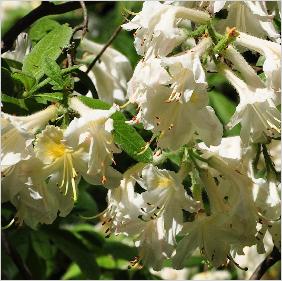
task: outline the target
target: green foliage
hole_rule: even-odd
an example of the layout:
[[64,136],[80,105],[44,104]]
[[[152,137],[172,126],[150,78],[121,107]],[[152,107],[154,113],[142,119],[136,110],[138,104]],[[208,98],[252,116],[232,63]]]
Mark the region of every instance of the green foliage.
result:
[[[221,93],[216,91],[210,91],[209,93],[210,103],[214,109],[217,115],[224,125],[225,125],[229,122],[231,117],[234,113],[235,111],[236,105],[225,96]],[[239,135],[240,131],[240,127],[241,126],[237,125],[232,129],[227,131],[224,128],[224,136],[232,136]]]
[[61,25],[56,21],[52,19],[49,17],[44,17],[40,19],[34,24],[33,24],[29,31],[29,35],[30,39],[34,42],[38,42],[39,41],[48,33],[59,26]]
[[29,92],[31,89],[36,83],[36,79],[32,76],[28,74],[21,72],[16,72],[12,74],[12,78],[13,78],[19,81],[23,84],[24,87],[26,92]]
[[23,72],[27,73],[34,76],[37,81],[44,75],[44,71],[45,63],[46,58],[53,60],[57,59],[61,53],[63,49],[67,47],[70,39],[72,35],[72,28],[66,25],[60,25],[54,29],[45,36],[35,45],[30,54],[25,57],[23,64]]

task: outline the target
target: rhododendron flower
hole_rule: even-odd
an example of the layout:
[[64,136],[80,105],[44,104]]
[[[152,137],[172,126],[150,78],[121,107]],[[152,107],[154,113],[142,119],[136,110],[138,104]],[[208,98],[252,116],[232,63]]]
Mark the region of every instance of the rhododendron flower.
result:
[[31,50],[32,44],[31,40],[29,38],[27,33],[21,32],[16,39],[15,48],[13,51],[9,51],[1,55],[1,57],[14,60],[19,62],[23,62],[24,58],[29,54]]
[[[135,121],[142,121],[146,130],[147,129],[159,134],[158,143],[161,148],[169,148],[174,150],[189,142],[195,133],[209,145],[217,145],[221,139],[222,133],[222,127],[212,108],[208,106],[208,96],[206,92],[206,86],[205,75],[198,56],[207,49],[211,42],[204,39],[201,43],[186,53],[163,59],[153,59],[144,62],[144,69],[141,64],[135,71],[128,88],[129,100],[137,102],[140,110]],[[176,140],[174,135],[178,135]]]
[[142,171],[142,176],[141,180],[137,180],[138,182],[146,191],[142,193],[142,197],[147,206],[143,209],[144,213],[142,216],[143,219],[148,220],[156,218],[160,216],[164,216],[164,231],[173,242],[174,245],[176,242],[176,234],[182,229],[183,217],[182,209],[186,210],[192,213],[198,210],[200,206],[194,199],[187,194],[182,183],[183,180],[180,175],[171,171],[158,169],[152,165],[147,165]]
[[236,109],[235,113],[228,124],[228,128],[231,128],[240,122],[242,126],[241,135],[243,145],[247,146],[251,142],[265,142],[268,137],[278,137],[280,134],[280,128],[281,124],[279,111],[276,107],[274,102],[275,98],[275,93],[271,89],[265,88],[256,88],[248,85],[234,74],[231,70],[224,66],[223,72],[226,77],[235,88],[240,96],[240,102]]
[[161,57],[165,56],[172,52],[173,49],[183,42],[186,38],[185,33],[178,25],[184,18],[199,23],[206,23],[210,18],[208,13],[183,7],[180,7],[163,4],[156,1],[145,1],[141,12],[134,17],[130,22],[122,25],[123,28],[127,30],[132,30],[136,29],[134,43],[138,54],[144,56],[147,58],[156,56]]
[[85,153],[83,147],[76,147],[74,148],[66,145],[63,131],[58,127],[52,126],[48,126],[37,136],[34,149],[37,157],[41,160],[44,165],[44,173],[51,177],[49,181],[53,182],[56,178],[56,184],[65,196],[72,197],[75,202],[77,199],[77,184],[80,178],[80,175],[86,173],[87,167],[87,158]]
[[32,144],[33,139],[34,141],[34,136],[38,129],[43,128],[49,121],[57,116],[57,106],[52,105],[43,110],[27,116],[13,116],[5,113],[1,113],[1,121],[2,125],[1,132],[1,139],[2,143],[1,148],[1,167],[5,169],[6,168],[16,164],[20,161],[29,159],[33,155]]
[[264,56],[265,60],[263,64],[263,70],[266,76],[266,80],[267,86],[271,88],[277,92],[277,97],[280,101],[281,87],[281,45],[270,41],[261,39],[241,32],[239,36],[236,39],[236,43],[241,46],[243,46],[249,49],[257,52]]
[[55,185],[48,184],[44,181],[45,177],[43,170],[43,165],[37,158],[30,158],[29,160],[21,161],[14,165],[9,174],[1,180],[1,201],[4,202],[10,201],[17,209],[16,217],[19,224],[25,223],[34,229],[38,223],[52,224],[57,216],[58,211],[60,207],[59,204],[60,196],[62,196]]
[[82,116],[79,118],[74,118],[71,122],[65,133],[65,135],[67,142],[70,146],[85,145],[88,155],[88,165],[87,174],[92,177],[100,176],[101,180],[103,184],[110,185],[110,180],[114,181],[112,187],[118,186],[121,178],[118,172],[110,166],[114,162],[113,153],[121,152],[114,143],[112,134],[113,126],[113,121],[110,117],[116,111],[116,107],[114,106],[109,110],[93,110],[85,105],[77,98],[72,98],[70,102],[70,107]]
[[[125,98],[127,89],[127,82],[131,76],[132,70],[130,63],[126,56],[125,56],[116,50],[110,47],[108,47],[100,59],[95,65],[92,69],[89,74],[90,78],[92,79],[97,90],[98,95],[100,99],[111,104],[115,103],[113,102],[121,103],[125,102]],[[103,47],[103,45],[94,42],[83,38],[81,45],[82,49],[87,52],[84,56],[86,60],[92,61],[95,55],[99,53]]]
[[267,13],[267,9],[264,1],[215,1],[214,6],[214,12],[218,12],[220,10],[226,5],[228,10],[228,15],[226,19],[219,22],[218,27],[219,31],[224,31],[226,27],[231,27],[235,26],[238,31],[245,32],[258,37],[268,37],[276,41],[280,41],[280,36],[277,32],[272,22],[272,16]]

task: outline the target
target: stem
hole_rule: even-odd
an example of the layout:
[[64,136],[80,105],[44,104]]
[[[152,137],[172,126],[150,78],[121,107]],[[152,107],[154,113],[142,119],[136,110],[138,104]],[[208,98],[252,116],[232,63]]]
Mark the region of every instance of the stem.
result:
[[215,45],[218,43],[218,39],[216,35],[216,33],[210,21],[207,26],[207,29],[210,36],[212,40]]
[[[28,94],[29,94],[29,96],[34,93],[38,90],[46,85],[51,82],[52,79],[50,78],[46,78],[46,79],[37,84],[35,87],[30,90]],[[75,66],[69,67],[61,70],[62,75],[63,74],[67,74],[79,68],[79,66],[77,65]]]
[[261,279],[268,269],[278,261],[281,260],[281,255],[278,249],[274,246],[273,250],[272,251],[257,268],[253,274],[251,276],[249,280],[257,280]]

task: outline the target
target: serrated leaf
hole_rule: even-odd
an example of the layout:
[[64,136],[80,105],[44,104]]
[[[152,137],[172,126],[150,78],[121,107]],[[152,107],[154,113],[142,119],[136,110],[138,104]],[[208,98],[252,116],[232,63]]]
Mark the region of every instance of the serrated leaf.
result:
[[63,81],[61,70],[59,65],[53,60],[48,57],[47,56],[44,60],[43,66],[43,70],[47,77],[51,78],[57,85],[62,87],[63,89],[64,83],[64,79]]
[[43,66],[46,58],[47,57],[50,59],[55,61],[61,53],[63,48],[65,48],[68,44],[72,35],[72,28],[66,25],[60,25],[54,29],[41,39],[35,46],[32,50],[30,54],[26,56],[23,62],[23,72],[28,73],[34,76],[38,81],[44,74]]
[[32,76],[22,72],[16,72],[12,74],[12,76],[13,78],[19,81],[23,84],[26,91],[29,92],[29,91],[36,83],[36,79]]
[[60,25],[57,21],[54,20],[47,17],[43,17],[45,18],[40,19],[33,24],[29,32],[29,36],[31,40],[36,42],[40,40],[48,33]]
[[[112,115],[114,129],[113,134],[115,143],[119,145],[128,155],[137,161],[147,163],[152,161],[153,156],[152,151],[149,147],[141,154],[139,154],[144,148],[146,145],[146,143],[140,135],[135,129],[135,128],[125,123],[126,119],[121,112],[117,112]],[[110,105],[100,100],[90,98],[88,97],[82,96],[78,98],[86,105],[92,108],[97,109],[109,109]]]
[[[210,103],[211,105],[214,109],[217,115],[224,125],[226,125],[230,120],[236,109],[236,104],[230,100],[222,94],[216,91],[210,91],[209,94]],[[224,136],[232,136],[239,135],[240,133],[240,125],[237,125],[232,129],[224,132]]]

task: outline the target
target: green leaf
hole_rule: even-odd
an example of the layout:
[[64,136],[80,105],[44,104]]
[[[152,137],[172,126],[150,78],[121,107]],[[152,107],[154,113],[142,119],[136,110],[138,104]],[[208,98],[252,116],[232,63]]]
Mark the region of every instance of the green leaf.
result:
[[64,98],[63,93],[59,92],[54,92],[52,93],[42,93],[34,95],[35,99],[39,102],[45,104],[47,104],[47,102],[58,102],[63,100]]
[[57,21],[53,20],[48,17],[44,17],[44,18],[39,19],[36,23],[32,25],[29,32],[29,36],[31,40],[36,42],[41,40],[45,35],[60,25]]
[[63,81],[61,70],[59,65],[53,60],[48,57],[46,57],[43,64],[43,70],[47,77],[51,78],[57,85],[62,87],[63,89],[64,83],[64,79]]
[[87,279],[99,279],[99,268],[96,262],[94,253],[88,251],[88,250],[81,241],[67,231],[51,229],[50,232],[50,238],[61,251],[73,261],[76,262]]
[[[17,92],[15,88],[16,84],[20,85],[20,89],[22,88],[20,83],[19,83],[12,78],[12,74],[8,69],[1,67],[1,79],[2,83],[1,84],[1,92],[9,96],[17,96],[18,93]],[[5,81],[5,83],[2,82]]]
[[44,74],[43,66],[46,58],[47,57],[52,60],[56,60],[61,53],[63,48],[67,46],[72,35],[72,28],[66,25],[60,25],[54,29],[41,39],[35,46],[32,50],[30,54],[26,56],[23,62],[23,72],[28,73],[34,76],[38,81]]
[[68,268],[64,274],[61,278],[63,280],[82,280],[83,278],[81,271],[79,267],[76,263],[72,263]]
[[[214,109],[218,117],[225,126],[230,120],[236,109],[236,107],[235,103],[230,100],[222,94],[216,91],[210,91],[209,93],[210,103],[211,105]],[[232,136],[239,135],[240,133],[240,127],[241,126],[237,125],[232,129],[224,132],[224,136]]]
[[1,58],[1,63],[3,67],[7,68],[7,64],[9,68],[13,68],[19,70],[23,69],[22,68],[22,63],[18,61],[12,59],[6,58]]
[[13,97],[7,95],[2,93],[1,96],[1,100],[3,103],[7,103],[14,104],[18,106],[23,109],[28,111],[28,109],[25,103],[25,99],[20,99]]
[[32,76],[22,72],[16,72],[12,74],[12,76],[13,78],[19,81],[23,84],[26,91],[29,92],[29,91],[36,83],[36,79]]
[[[128,155],[137,161],[146,163],[151,162],[153,158],[152,151],[149,147],[142,154],[138,154],[143,150],[146,145],[146,143],[140,135],[135,129],[135,128],[125,123],[126,119],[121,112],[117,112],[112,115],[114,129],[113,134],[115,143],[119,145]],[[109,109],[110,105],[102,101],[83,96],[80,97],[80,99],[83,103],[92,108],[97,109]]]

